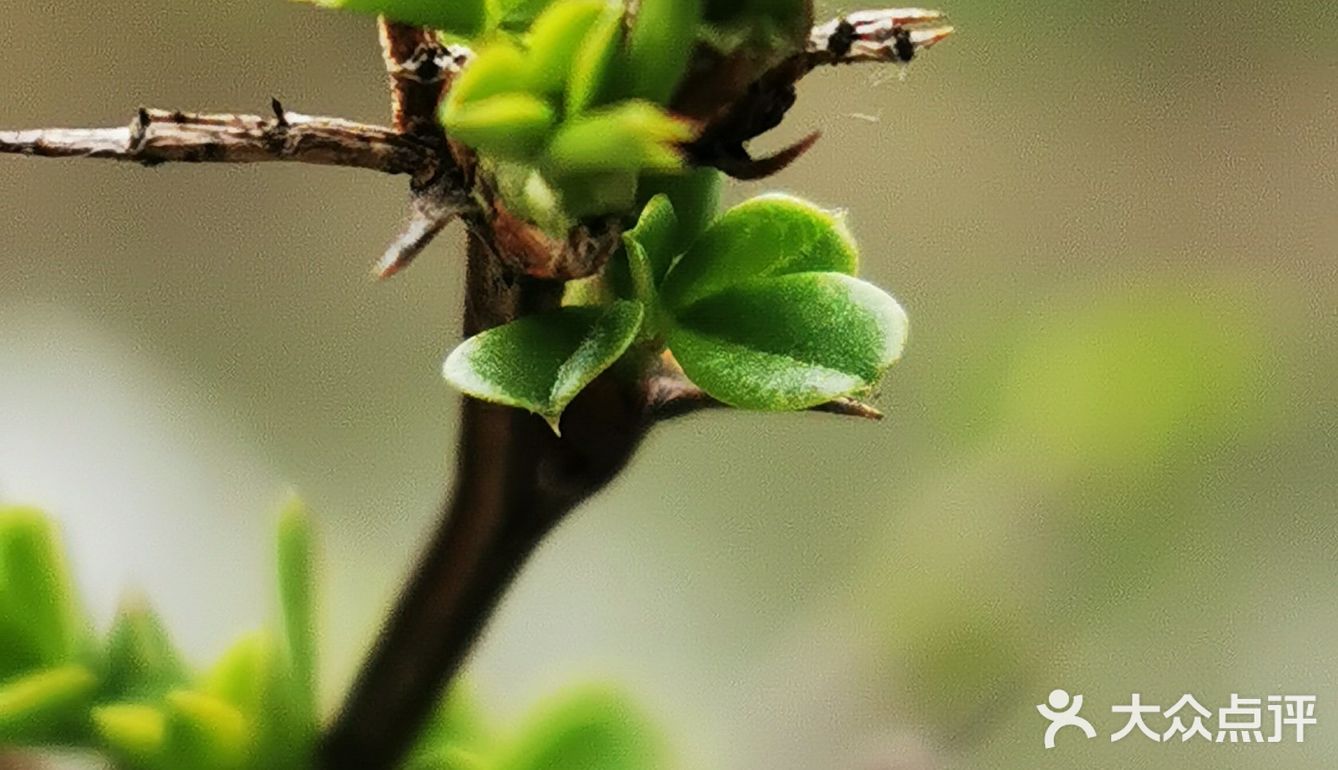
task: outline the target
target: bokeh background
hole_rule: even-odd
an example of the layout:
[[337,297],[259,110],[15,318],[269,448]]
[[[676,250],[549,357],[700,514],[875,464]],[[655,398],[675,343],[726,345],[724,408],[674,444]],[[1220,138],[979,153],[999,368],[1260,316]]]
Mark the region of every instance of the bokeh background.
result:
[[[731,187],[730,200],[775,187],[848,209],[872,279],[901,298],[912,316],[913,342],[879,397],[888,419],[871,425],[815,415],[704,414],[657,430],[626,475],[562,527],[523,574],[474,657],[469,674],[490,712],[512,720],[553,689],[592,678],[620,683],[658,720],[686,768],[1301,768],[1338,767],[1338,268],[1338,7],[1331,0],[1110,2],[945,0],[960,34],[913,66],[905,83],[892,71],[844,68],[805,81],[800,104],[767,148],[822,126],[826,137],[805,160],[767,184]],[[319,511],[325,554],[324,695],[333,708],[430,527],[450,468],[458,398],[439,379],[439,360],[457,341],[463,252],[454,232],[401,279],[377,285],[367,271],[404,216],[404,181],[354,171],[291,167],[138,167],[0,157],[0,501],[41,504],[62,521],[83,592],[104,622],[127,589],[149,594],[187,649],[207,660],[233,636],[270,618],[272,515],[290,489]],[[0,125],[121,125],[138,105],[263,112],[271,94],[297,110],[382,122],[388,104],[370,22],[272,0],[8,3],[0,36]],[[1166,707],[1187,692],[1216,708],[1232,694],[1317,694],[1319,722],[1304,745],[1165,745],[1107,738],[1124,723],[1108,709],[1135,692]],[[1085,694],[1097,741],[1063,733],[1059,750],[1045,752],[1036,706],[1056,686]]]

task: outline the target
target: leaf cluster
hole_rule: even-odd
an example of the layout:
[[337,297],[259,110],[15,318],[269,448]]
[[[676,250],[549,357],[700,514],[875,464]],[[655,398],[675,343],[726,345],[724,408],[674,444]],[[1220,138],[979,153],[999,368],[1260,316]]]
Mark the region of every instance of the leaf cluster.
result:
[[[0,509],[0,747],[92,749],[126,770],[300,770],[311,767],[317,727],[312,534],[306,507],[294,501],[281,513],[277,551],[281,615],[278,632],[259,631],[242,636],[212,664],[200,670],[191,667],[172,642],[162,620],[141,600],[126,602],[106,635],[95,634],[77,599],[56,529],[46,516],[32,509]],[[662,770],[667,753],[656,730],[634,705],[612,687],[586,685],[560,692],[534,710],[517,729],[502,729],[485,718],[467,688],[456,686],[443,700],[403,767],[417,770]]]
[[157,615],[141,600],[126,601],[106,636],[96,635],[80,609],[53,525],[41,513],[27,509],[0,510],[0,671],[0,745],[83,747],[99,750],[122,767],[163,770],[187,767],[220,770],[305,766],[315,737],[314,648],[311,623],[309,534],[302,506],[295,504],[284,513],[279,540],[284,632],[256,632],[242,636],[211,665],[199,671],[187,666]]
[[[867,393],[900,355],[906,338],[907,318],[895,299],[855,276],[859,253],[840,216],[786,195],[764,195],[733,208],[701,230],[680,219],[669,193],[651,199],[597,288],[581,287],[569,293],[573,303],[555,312],[529,316],[468,339],[447,358],[443,370],[448,381],[469,395],[539,413],[557,430],[562,411],[588,383],[620,361],[633,374],[658,361],[666,348],[696,385],[722,403],[746,409],[777,411],[806,409],[840,397]],[[679,189],[680,196],[693,202],[707,193]]]
[[751,0],[745,3],[716,0],[552,0],[485,0],[437,2],[426,0],[332,0],[327,4],[435,27],[451,35],[468,38],[476,53],[454,84],[442,106],[440,120],[451,137],[477,151],[507,208],[559,238],[578,220],[602,215],[634,213],[639,184],[647,173],[677,172],[685,168],[681,146],[697,137],[699,125],[673,114],[668,108],[700,42],[731,48],[750,41],[760,47],[790,50],[801,44],[810,18],[807,0]]
[[757,410],[798,410],[870,391],[900,354],[906,335],[906,316],[891,296],[856,278],[857,250],[840,217],[785,195],[760,197],[717,217],[719,174],[686,168],[680,147],[695,137],[699,127],[669,111],[684,80],[700,80],[691,58],[706,46],[750,70],[804,46],[812,21],[812,0],[476,0],[434,4],[418,0],[330,0],[337,5],[431,26],[469,39],[477,53],[453,84],[440,111],[447,135],[477,150],[489,185],[509,211],[541,227],[560,243],[578,221],[599,215],[629,227],[620,250],[593,283],[569,285],[567,306],[554,312],[527,317],[464,341],[444,362],[445,378],[468,395],[539,413],[557,430],[563,409],[596,378],[613,367],[634,378],[660,362],[666,349],[694,384],[722,404]]

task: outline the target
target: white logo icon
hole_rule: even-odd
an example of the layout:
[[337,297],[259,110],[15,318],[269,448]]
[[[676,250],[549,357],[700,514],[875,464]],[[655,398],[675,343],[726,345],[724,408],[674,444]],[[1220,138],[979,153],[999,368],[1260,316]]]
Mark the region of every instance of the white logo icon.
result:
[[1083,706],[1083,695],[1072,696],[1064,689],[1056,689],[1050,693],[1047,700],[1048,704],[1038,704],[1037,708],[1040,714],[1051,722],[1046,731],[1044,738],[1045,749],[1055,749],[1055,738],[1060,729],[1067,727],[1075,727],[1081,730],[1088,739],[1094,738],[1097,732],[1090,722],[1078,715]]

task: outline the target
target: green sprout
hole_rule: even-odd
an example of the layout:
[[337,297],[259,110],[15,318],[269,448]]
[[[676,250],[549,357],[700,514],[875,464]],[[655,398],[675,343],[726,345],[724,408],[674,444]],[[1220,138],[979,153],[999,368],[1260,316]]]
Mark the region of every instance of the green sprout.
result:
[[[279,630],[244,633],[211,665],[195,669],[173,644],[163,623],[142,598],[126,601],[106,635],[94,634],[75,594],[54,524],[33,509],[0,509],[0,639],[4,672],[0,680],[0,745],[92,750],[126,770],[265,770],[310,768],[318,726],[314,578],[314,539],[308,510],[295,500],[281,511],[277,540]],[[647,718],[615,688],[579,685],[551,696],[514,730],[486,719],[466,685],[452,688],[403,766],[407,770],[653,770],[668,766],[663,740]]]

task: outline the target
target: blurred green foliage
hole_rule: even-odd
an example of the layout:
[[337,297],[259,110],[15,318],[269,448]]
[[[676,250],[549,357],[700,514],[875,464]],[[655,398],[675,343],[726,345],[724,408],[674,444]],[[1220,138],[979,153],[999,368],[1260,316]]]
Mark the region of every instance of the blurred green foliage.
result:
[[[55,526],[41,513],[31,509],[0,509],[0,667],[0,747],[94,749],[125,770],[250,770],[310,767],[318,723],[315,704],[314,546],[307,509],[295,500],[281,514],[278,539],[280,635],[260,631],[239,637],[212,665],[198,672],[186,665],[157,616],[139,599],[124,604],[107,636],[99,640],[80,612]],[[404,766],[408,770],[662,770],[667,752],[647,719],[614,688],[584,686],[565,691],[540,706],[521,728],[507,733],[487,721],[464,686],[455,688],[444,700]]]

